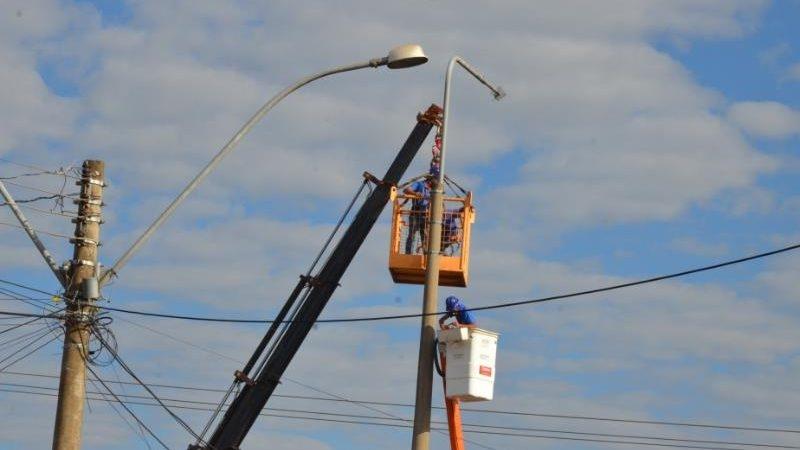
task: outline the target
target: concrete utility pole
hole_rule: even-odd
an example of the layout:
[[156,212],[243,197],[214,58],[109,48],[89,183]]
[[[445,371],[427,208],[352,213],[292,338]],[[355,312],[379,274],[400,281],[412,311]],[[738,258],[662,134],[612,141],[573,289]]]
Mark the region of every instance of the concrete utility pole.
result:
[[439,278],[439,263],[443,209],[443,193],[445,166],[447,127],[450,110],[449,106],[451,77],[454,67],[458,64],[489,89],[496,100],[503,98],[506,94],[499,86],[495,86],[462,58],[454,56],[448,65],[445,79],[441,137],[441,144],[439,172],[431,189],[430,212],[431,210],[428,234],[428,247],[426,251],[427,264],[424,291],[422,326],[420,340],[414,422],[413,431],[412,450],[428,450],[430,441],[430,428],[433,370],[435,351],[434,345],[436,334],[437,319],[435,315],[437,311]]
[[65,337],[63,350],[57,410],[53,441],[53,450],[79,450],[81,445],[81,433],[85,400],[86,367],[88,347],[91,331],[91,321],[96,310],[92,303],[99,297],[97,284],[98,250],[104,180],[104,162],[95,160],[88,160],[83,163],[81,180],[77,182],[81,187],[78,202],[78,217],[72,221],[76,224],[73,240],[74,246],[74,255],[69,268],[65,293],[67,305],[67,313],[65,317]]

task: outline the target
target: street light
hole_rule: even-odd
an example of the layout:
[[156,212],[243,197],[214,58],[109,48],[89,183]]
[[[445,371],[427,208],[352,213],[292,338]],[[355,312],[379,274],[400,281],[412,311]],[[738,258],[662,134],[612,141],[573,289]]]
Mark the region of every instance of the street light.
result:
[[158,227],[162,224],[223,158],[234,149],[239,142],[273,107],[290,94],[302,87],[318,79],[331,75],[370,67],[376,68],[384,65],[391,69],[400,69],[412,67],[426,63],[428,59],[421,47],[415,44],[409,44],[393,48],[386,57],[374,58],[365,62],[333,68],[301,79],[274,96],[258,110],[209,162],[120,258],[114,264],[111,268],[105,271],[99,280],[101,285],[107,283],[127,262],[151,236]]
[[412,450],[428,450],[429,445],[433,368],[435,353],[436,318],[439,277],[439,261],[441,241],[441,231],[443,212],[443,193],[447,127],[449,115],[450,83],[453,69],[457,63],[466,70],[489,89],[496,100],[502,99],[506,94],[499,86],[495,86],[460,57],[454,56],[449,63],[445,78],[439,171],[436,182],[431,190],[431,216],[428,233],[427,263],[424,293],[422,324],[420,339]]

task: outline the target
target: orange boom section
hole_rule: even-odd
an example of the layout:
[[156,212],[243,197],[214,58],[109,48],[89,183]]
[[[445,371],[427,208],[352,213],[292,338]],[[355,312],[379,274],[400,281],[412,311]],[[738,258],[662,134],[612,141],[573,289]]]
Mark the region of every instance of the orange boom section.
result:
[[[416,284],[424,284],[426,267],[427,235],[430,223],[430,209],[414,210],[412,206],[415,196],[397,192],[395,188],[392,192],[393,208],[389,258],[389,270],[395,283]],[[472,193],[468,191],[464,197],[452,196],[444,197],[442,228],[439,286],[466,287],[468,280],[470,237],[471,227],[475,220],[475,211],[472,201]]]

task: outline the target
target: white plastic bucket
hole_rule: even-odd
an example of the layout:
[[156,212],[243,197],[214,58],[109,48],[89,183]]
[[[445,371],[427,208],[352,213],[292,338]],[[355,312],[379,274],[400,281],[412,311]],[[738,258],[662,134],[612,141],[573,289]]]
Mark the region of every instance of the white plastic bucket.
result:
[[478,401],[487,401],[493,399],[493,389],[496,372],[495,367],[497,342],[499,334],[486,330],[475,328],[460,327],[441,330],[439,334],[439,341],[445,344],[446,364],[446,397],[458,399],[465,402]]

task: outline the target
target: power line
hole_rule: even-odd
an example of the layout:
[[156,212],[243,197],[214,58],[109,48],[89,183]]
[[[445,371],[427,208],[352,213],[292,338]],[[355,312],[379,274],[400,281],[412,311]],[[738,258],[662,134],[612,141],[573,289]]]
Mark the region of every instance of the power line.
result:
[[0,315],[9,315],[13,317],[35,317],[28,321],[23,322],[10,327],[4,330],[0,331],[0,334],[4,334],[20,327],[28,325],[44,318],[55,318],[57,314],[63,311],[63,307],[62,309],[54,311],[53,313],[46,315],[34,314],[0,311]]
[[[117,416],[121,418],[132,432],[139,437],[148,449],[149,450],[153,450],[149,442],[146,438],[144,434],[144,430],[140,425],[138,429],[131,424],[130,420],[121,413],[112,400],[108,400],[105,393],[99,393],[104,401],[113,409]],[[99,389],[98,386],[99,381],[95,381],[92,377],[86,377],[95,389]],[[89,405],[89,398],[87,398],[87,405]]]
[[68,171],[72,169],[72,167],[60,168],[57,170],[49,170],[36,165],[20,163],[18,162],[12,161],[6,158],[0,158],[0,161],[10,164],[29,169],[34,170],[40,171],[39,174],[47,174],[66,177],[75,179],[79,180],[81,178],[76,176],[68,174]]
[[[78,213],[74,211],[59,212],[52,210],[47,210],[35,207],[28,205],[17,205],[21,208],[26,209],[44,214],[58,216],[62,217],[73,218],[78,217]],[[37,197],[37,199],[45,199],[54,198],[56,197]],[[26,201],[15,200],[15,204],[23,203]],[[8,205],[4,203],[0,203],[0,206]]]
[[[58,194],[52,194],[54,195],[40,196],[29,199],[18,199],[20,200],[15,199],[13,203],[20,204],[27,203],[31,203],[43,200],[50,200],[60,198],[63,196]],[[39,211],[36,208],[20,205],[20,207],[24,207],[30,209]],[[0,206],[7,206],[10,204],[6,202],[0,202]]]
[[121,358],[115,348],[107,343],[101,333],[94,329],[91,330],[101,344],[113,357],[124,371],[136,381],[137,381],[142,388],[146,390],[159,405],[183,428],[191,435],[199,441],[204,443],[197,433],[181,418],[170,409],[147,384],[143,382]]
[[[545,439],[603,443],[632,445],[711,450],[735,450],[731,447],[717,447],[673,444],[652,442],[623,440],[598,439],[557,436],[524,433],[513,433],[497,431],[477,430],[470,429],[463,432],[473,434]],[[400,428],[412,428],[411,425],[358,420],[347,420],[322,417],[278,414],[263,412],[259,416],[309,421],[316,421],[360,425],[378,426]],[[785,448],[794,449],[799,447],[773,444],[762,444],[716,441],[683,440],[675,438],[678,442],[716,443],[723,445],[756,446],[774,448]],[[307,411],[306,413],[339,417],[347,417],[364,418],[388,421],[398,421],[396,419],[323,412]],[[57,395],[40,392],[3,389],[1,387],[0,391],[19,394],[46,396],[55,396]],[[202,411],[211,411],[212,409],[208,407],[172,405],[172,408]],[[467,426],[477,428],[500,429],[514,429],[514,427],[501,427],[472,424],[464,424]],[[123,404],[159,407],[157,403],[147,402],[127,401]],[[625,435],[618,435],[595,433],[585,433],[588,435],[627,438]],[[660,438],[648,437],[643,436],[635,439],[660,440]],[[432,431],[447,431],[447,428],[432,427]],[[406,423],[410,423],[411,419],[399,419]],[[565,433],[562,431],[549,431],[553,433]],[[432,423],[445,424],[441,420]],[[116,399],[117,402],[122,403],[122,399]],[[519,427],[520,432],[526,430]],[[304,413],[300,410],[295,411],[299,413]],[[190,402],[186,403],[201,403],[199,402]]]
[[[239,360],[207,348],[179,338],[147,326],[120,317],[120,320],[143,329],[147,330],[172,340],[216,356],[241,364]],[[397,416],[377,408],[368,405],[362,402],[351,400],[346,397],[326,391],[290,378],[284,375],[283,378],[289,381],[305,388],[334,398],[338,401],[346,402],[390,417],[397,418]],[[212,412],[218,414],[224,403],[232,391],[234,384],[227,390],[215,390],[225,394],[222,400]],[[467,439],[466,441],[488,450],[496,450],[490,447]],[[213,416],[201,433],[201,437],[205,435],[213,421]],[[282,397],[282,395],[272,394],[277,397]]]
[[36,307],[40,307],[44,310],[50,311],[51,312],[55,310],[55,307],[48,300],[44,299],[37,299],[15,291],[11,289],[4,287],[0,287],[0,293],[8,295],[11,297],[11,300],[16,300]]
[[[139,425],[143,428],[163,447],[167,450],[170,450],[168,446],[136,415],[117,395],[115,392],[102,381],[91,366],[90,364],[86,364],[87,368],[95,378],[99,382],[105,387],[108,392],[134,419]],[[57,397],[57,394],[50,394]]]
[[[556,418],[563,419],[613,422],[634,424],[676,426],[743,431],[751,431],[800,434],[800,430],[794,429],[787,429],[699,423],[634,419],[613,418],[593,416],[554,414],[532,412],[483,409],[461,408],[462,412],[486,414],[507,415],[530,417]],[[387,402],[351,399],[347,400],[332,398],[313,396],[282,394],[273,394],[274,397],[293,399],[332,402],[353,402],[372,405],[396,407],[404,407],[413,408],[413,404],[394,402]],[[149,383],[150,386],[159,388],[200,392],[223,393],[227,391],[222,389],[166,384]],[[8,371],[4,374],[21,376],[58,379],[58,376],[38,373]],[[137,385],[137,383],[119,381],[103,380],[108,383],[126,385]],[[431,408],[444,411],[444,407],[435,406]]]
[[[46,231],[38,229],[32,229],[37,233],[48,235],[54,237],[70,239],[74,237],[62,234]],[[25,227],[18,225],[4,222],[0,222],[0,226],[4,226],[21,229],[25,229]]]
[[30,337],[37,334],[41,333],[45,331],[49,331],[51,329],[46,325],[40,325],[35,331],[28,332],[23,334],[7,340],[0,343],[0,349],[4,349],[9,348],[13,345]]
[[[40,345],[19,357],[11,362],[0,368],[0,373],[16,364],[17,363],[25,359],[52,342],[58,339],[61,336],[55,333],[54,336],[49,340]],[[23,350],[26,349],[42,338],[50,334],[51,330],[47,329],[49,330],[44,334],[35,340],[26,345],[0,361],[1,364],[6,361]]]
[[[539,432],[617,438],[638,439],[707,444],[730,445],[791,449],[800,449],[800,446],[729,441],[676,438],[660,436],[632,435],[604,433],[581,432],[569,430],[547,429],[527,427],[501,426],[472,423],[464,423],[463,426],[467,427],[526,432]],[[389,418],[383,417],[335,412],[312,410],[281,408],[267,407],[268,411],[287,413],[312,414],[327,416],[363,419],[384,420],[410,422],[409,419],[393,416]],[[192,405],[200,405],[204,407],[216,406],[216,402],[212,402],[171,398],[163,398],[164,401]],[[16,383],[0,383],[0,385],[11,388],[36,389],[51,391],[57,391],[57,388]],[[125,394],[117,394],[118,397],[129,399],[148,400],[148,396]],[[88,391],[86,394],[105,395],[101,392],[94,392]],[[435,420],[431,423],[444,424],[448,422]],[[172,405],[176,408],[180,405]]]
[[[800,248],[800,244],[795,244],[790,246],[745,257],[674,273],[653,277],[631,282],[617,284],[593,289],[526,300],[469,308],[469,311],[476,311],[498,309],[559,300],[605,292],[677,278],[734,265],[775,255],[795,250]],[[238,319],[146,312],[100,305],[96,305],[97,308],[111,311],[144,316],[196,321],[234,323],[266,324],[273,323],[273,320],[255,319]],[[427,315],[441,315],[447,313],[444,311],[427,314],[423,313],[334,319],[319,319],[314,323],[342,323],[376,321],[417,318]],[[0,282],[6,283],[44,294],[51,295],[47,292],[1,279]]]
[[63,310],[59,310],[49,314],[38,314],[21,312],[9,311],[0,311],[0,315],[5,315],[17,317],[23,317],[46,318],[56,318],[56,312],[59,312]]
[[44,311],[53,311],[53,310],[50,304],[35,300],[31,300],[17,295],[13,291],[0,287],[0,293],[12,296],[12,300],[15,300],[36,308],[40,308]]
[[34,191],[54,196],[60,198],[78,198],[78,193],[65,194],[62,192],[60,193],[42,189],[11,181],[6,181],[6,185],[7,184]]

